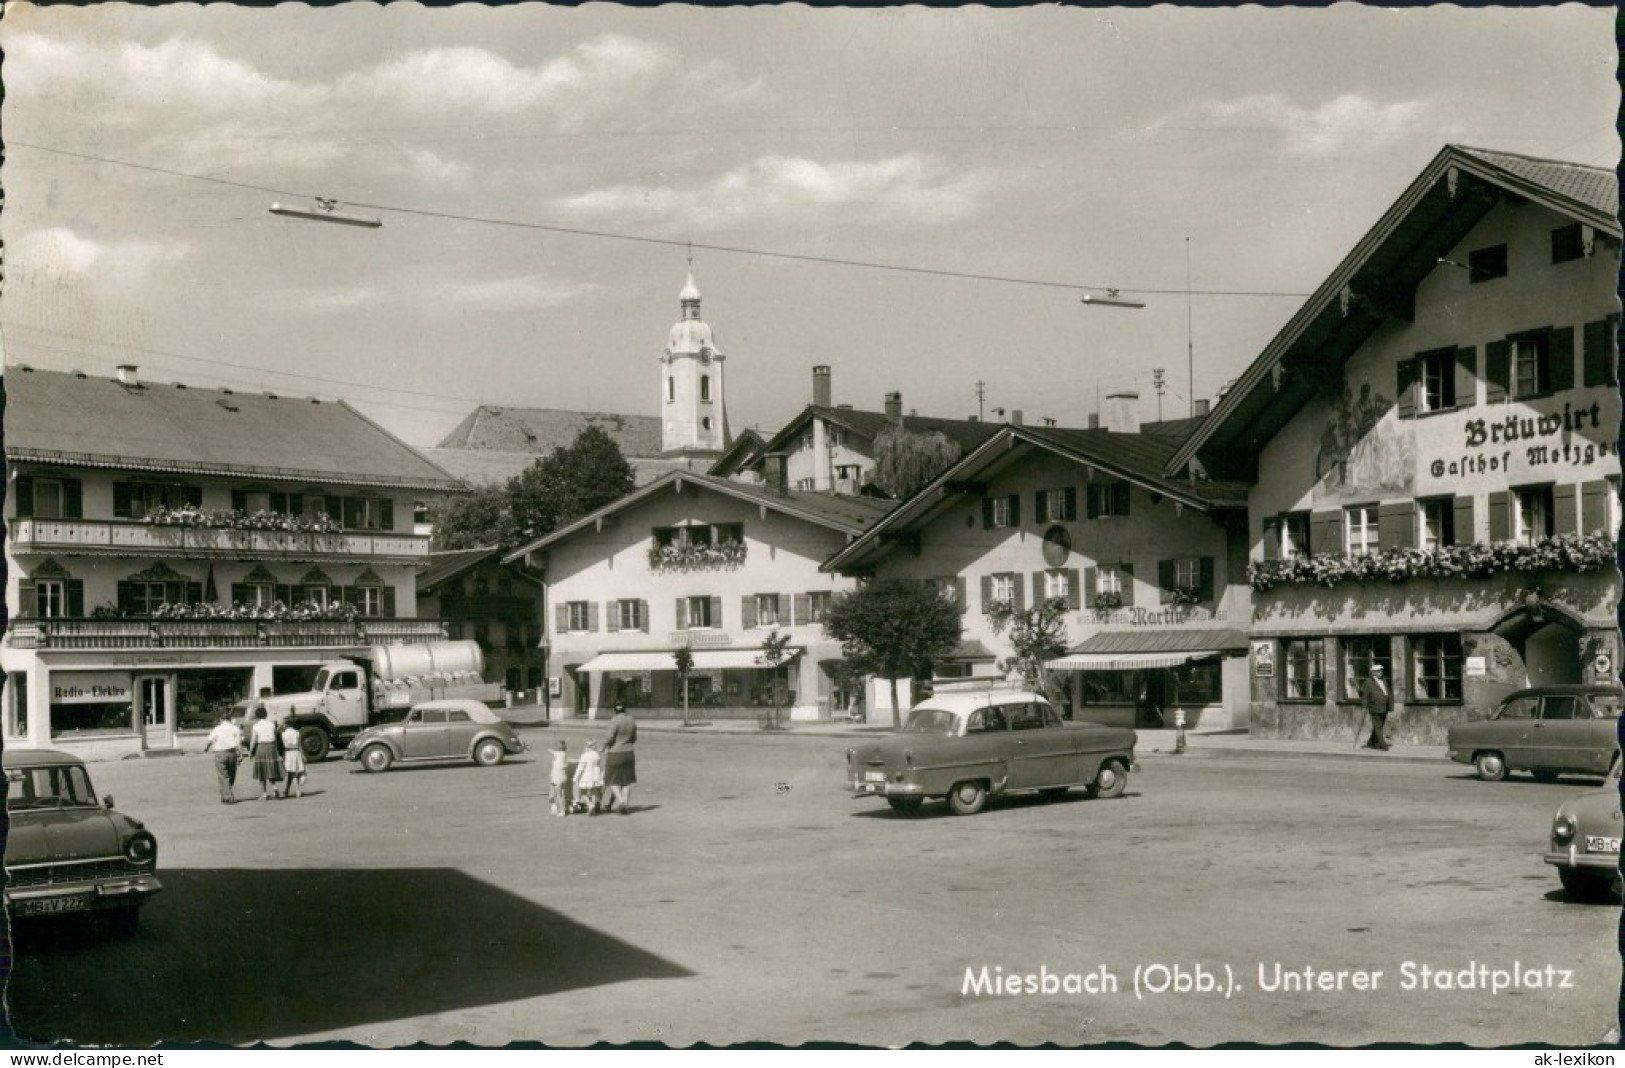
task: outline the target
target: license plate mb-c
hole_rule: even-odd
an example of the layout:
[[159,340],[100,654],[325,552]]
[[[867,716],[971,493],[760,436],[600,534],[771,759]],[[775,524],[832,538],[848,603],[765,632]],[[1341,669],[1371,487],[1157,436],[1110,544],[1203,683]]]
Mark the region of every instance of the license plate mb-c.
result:
[[1619,852],[1621,839],[1617,837],[1586,836],[1586,851],[1595,853]]

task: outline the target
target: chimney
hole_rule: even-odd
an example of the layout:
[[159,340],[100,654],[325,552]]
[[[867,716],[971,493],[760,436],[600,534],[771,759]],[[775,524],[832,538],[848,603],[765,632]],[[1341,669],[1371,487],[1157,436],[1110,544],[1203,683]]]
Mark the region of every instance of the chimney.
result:
[[1102,414],[1105,427],[1108,431],[1115,433],[1137,433],[1139,429],[1138,408],[1139,395],[1137,391],[1121,390],[1106,395]]
[[827,408],[831,406],[832,398],[832,388],[831,369],[829,365],[815,365],[813,369],[813,405]]
[[1010,414],[1010,424],[1018,426],[1024,425],[1024,411],[1019,409],[1013,409]]
[[884,409],[887,417],[895,421],[900,421],[902,417],[902,409],[901,392],[886,392]]
[[1209,413],[1210,407],[1210,401],[1205,398],[1200,398],[1195,401],[1193,415],[1196,417],[1204,417]]
[[764,471],[767,487],[781,496],[789,496],[787,463],[787,454],[783,452],[772,452],[764,455]]
[[1087,425],[1088,429],[1098,429],[1099,425],[1100,417],[1098,413],[1089,413],[1087,421]]
[[122,364],[117,366],[117,381],[122,385],[134,387],[139,385],[138,366],[134,364]]

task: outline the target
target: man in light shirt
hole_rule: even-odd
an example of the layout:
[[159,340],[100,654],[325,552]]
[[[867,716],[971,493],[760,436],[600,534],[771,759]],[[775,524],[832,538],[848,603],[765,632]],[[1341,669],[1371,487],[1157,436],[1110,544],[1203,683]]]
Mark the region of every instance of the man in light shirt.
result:
[[234,803],[234,783],[243,739],[241,731],[233,721],[229,710],[222,714],[219,724],[210,732],[204,750],[214,752],[214,763],[221,802],[227,804]]
[[1366,748],[1385,750],[1391,748],[1385,737],[1385,722],[1392,709],[1392,695],[1383,677],[1384,670],[1381,664],[1373,664],[1360,689],[1362,705],[1372,724],[1370,736],[1366,743]]

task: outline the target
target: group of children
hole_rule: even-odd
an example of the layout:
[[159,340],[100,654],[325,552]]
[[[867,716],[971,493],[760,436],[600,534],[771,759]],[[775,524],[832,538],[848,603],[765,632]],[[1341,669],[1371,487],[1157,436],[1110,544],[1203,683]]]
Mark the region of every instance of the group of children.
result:
[[569,772],[567,745],[563,738],[554,742],[550,775],[550,810],[552,815],[562,817],[574,812],[595,815],[599,813],[604,783],[600,743],[589,742],[577,761],[573,778]]

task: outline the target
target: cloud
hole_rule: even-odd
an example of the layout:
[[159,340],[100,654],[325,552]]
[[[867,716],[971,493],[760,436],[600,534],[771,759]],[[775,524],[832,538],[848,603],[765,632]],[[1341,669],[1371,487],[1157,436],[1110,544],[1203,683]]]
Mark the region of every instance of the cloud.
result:
[[92,274],[127,285],[142,280],[155,269],[178,262],[189,253],[191,245],[180,241],[143,241],[104,243],[81,237],[70,228],[58,227],[27,234],[12,247],[7,261],[23,276],[44,280],[59,280],[67,276],[88,276]]
[[314,312],[343,312],[380,303],[386,295],[384,290],[371,286],[359,286],[343,289],[309,294],[300,302],[306,310]]
[[446,158],[431,150],[418,148],[406,148],[404,152],[404,159],[396,162],[391,169],[429,185],[461,185],[467,183],[474,175],[474,169],[469,165]]
[[1155,134],[1165,129],[1262,130],[1283,134],[1285,151],[1304,156],[1325,156],[1352,150],[1382,148],[1406,137],[1423,122],[1428,105],[1418,100],[1384,104],[1358,94],[1344,94],[1311,108],[1295,104],[1282,94],[1269,93],[1189,105],[1153,123],[1148,132]]
[[452,283],[436,287],[435,292],[448,303],[489,309],[512,308],[551,308],[581,301],[594,294],[598,288],[590,283],[564,282],[537,275],[527,275],[506,278]]
[[993,182],[987,173],[955,174],[934,157],[907,154],[877,161],[825,163],[798,157],[765,156],[721,175],[707,183],[688,187],[619,185],[555,200],[550,206],[560,214],[579,219],[613,219],[663,225],[667,230],[739,224],[765,219],[784,222],[842,211],[843,217],[915,224],[953,223],[975,213]]

